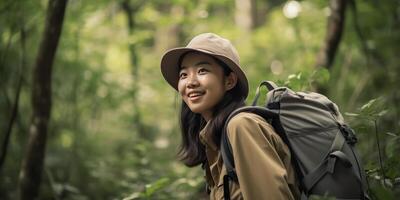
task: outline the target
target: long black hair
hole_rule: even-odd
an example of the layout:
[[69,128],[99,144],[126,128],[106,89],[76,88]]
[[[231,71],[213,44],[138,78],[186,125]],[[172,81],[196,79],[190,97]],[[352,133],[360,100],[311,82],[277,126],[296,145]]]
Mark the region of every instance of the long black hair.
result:
[[[182,99],[180,118],[180,125],[182,137],[182,142],[178,154],[179,159],[186,165],[190,167],[196,166],[202,163],[206,160],[205,147],[200,141],[199,134],[202,129],[205,128],[206,122],[200,114],[192,112],[185,102]],[[230,113],[236,109],[245,105],[244,101],[245,99],[244,95],[240,91],[239,82],[237,82],[236,86],[225,93],[223,99],[214,107],[214,111],[213,113],[206,131],[210,131],[212,134],[214,143],[218,146],[220,145],[220,141],[225,122]],[[213,57],[219,65],[223,68],[225,77],[232,73],[232,71],[226,64],[217,58]],[[183,57],[187,54],[183,54],[180,58],[179,63],[180,67]]]

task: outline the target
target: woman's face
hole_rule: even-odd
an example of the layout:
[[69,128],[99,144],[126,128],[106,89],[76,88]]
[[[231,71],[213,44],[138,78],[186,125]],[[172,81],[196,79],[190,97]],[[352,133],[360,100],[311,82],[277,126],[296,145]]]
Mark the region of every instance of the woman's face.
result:
[[178,90],[183,100],[188,106],[192,112],[201,114],[207,122],[212,116],[214,108],[222,99],[226,92],[234,87],[237,81],[236,75],[231,72],[229,76],[225,76],[223,68],[218,64],[214,58],[208,55],[197,52],[190,52],[184,56],[180,67],[181,67],[179,74]]

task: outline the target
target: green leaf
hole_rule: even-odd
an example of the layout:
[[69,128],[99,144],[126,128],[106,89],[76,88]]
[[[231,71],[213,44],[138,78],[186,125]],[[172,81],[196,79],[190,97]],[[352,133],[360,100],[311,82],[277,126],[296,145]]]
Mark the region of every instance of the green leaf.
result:
[[362,106],[360,110],[360,116],[366,118],[370,120],[376,120],[381,117],[385,115],[388,111],[389,110],[385,109],[384,99],[381,97],[373,99],[372,99]]
[[302,73],[300,73],[302,72],[298,73],[296,77],[297,79],[301,79],[302,77]]
[[355,117],[359,117],[360,114],[347,112],[344,114],[347,116]]
[[389,110],[384,110],[378,113],[379,118],[380,117],[384,116],[388,111]]
[[292,79],[296,78],[298,76],[295,74],[290,74],[288,77],[289,80]]
[[386,134],[394,137],[399,137],[397,134],[389,132],[386,132]]
[[378,99],[376,98],[377,99],[373,99],[369,101],[369,102],[365,104],[361,107],[361,111],[365,111],[369,109],[373,106],[374,106]]
[[321,84],[327,83],[328,82],[330,78],[330,74],[328,70],[325,68],[321,68],[317,70],[316,70],[312,77],[310,78],[313,79],[317,82]]
[[162,178],[160,179],[155,182],[151,184],[147,184],[146,187],[146,189],[145,196],[148,197],[152,196],[154,193],[160,190],[166,186],[168,183],[169,185],[170,180],[167,178]]

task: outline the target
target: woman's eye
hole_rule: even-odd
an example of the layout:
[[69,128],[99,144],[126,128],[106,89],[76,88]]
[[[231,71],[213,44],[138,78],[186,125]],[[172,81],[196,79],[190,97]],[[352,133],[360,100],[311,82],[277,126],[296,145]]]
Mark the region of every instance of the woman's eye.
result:
[[200,68],[198,72],[201,74],[208,72],[209,71],[203,68],[201,68],[201,70]]
[[185,73],[180,73],[179,76],[180,79],[184,78],[188,75]]

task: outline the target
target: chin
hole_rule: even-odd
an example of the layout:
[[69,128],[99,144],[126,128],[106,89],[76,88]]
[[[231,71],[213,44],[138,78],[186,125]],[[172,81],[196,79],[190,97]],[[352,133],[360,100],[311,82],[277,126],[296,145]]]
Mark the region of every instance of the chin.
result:
[[197,114],[201,114],[202,111],[204,111],[200,108],[196,106],[189,106],[189,108],[192,112]]

